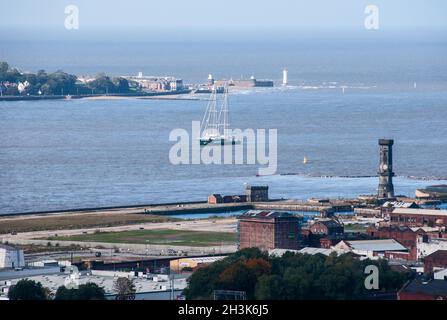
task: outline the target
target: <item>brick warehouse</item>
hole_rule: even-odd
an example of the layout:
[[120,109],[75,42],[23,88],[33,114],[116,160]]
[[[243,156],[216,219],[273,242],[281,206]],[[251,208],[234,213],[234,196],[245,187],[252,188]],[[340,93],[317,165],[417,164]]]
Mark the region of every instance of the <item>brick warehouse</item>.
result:
[[270,250],[278,248],[283,249],[299,249],[301,219],[286,212],[262,211],[252,210],[238,217],[239,249],[256,247],[262,250]]
[[425,226],[432,227],[436,226],[445,227],[447,226],[447,211],[443,210],[417,209],[395,208],[390,214],[390,220],[391,224],[398,225],[405,225],[411,227],[421,227]]

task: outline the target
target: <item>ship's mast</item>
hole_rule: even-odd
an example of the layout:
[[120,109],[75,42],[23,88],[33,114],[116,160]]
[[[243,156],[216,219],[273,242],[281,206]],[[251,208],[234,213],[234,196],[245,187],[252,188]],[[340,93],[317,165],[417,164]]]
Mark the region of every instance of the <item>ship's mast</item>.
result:
[[229,112],[228,91],[228,87],[229,86],[225,85],[222,102],[219,115],[219,126],[222,128],[219,128],[219,133],[220,133],[222,137],[227,138],[229,134],[228,135],[229,125]]
[[206,136],[207,137],[213,137],[218,135],[217,116],[217,110],[216,106],[217,102],[217,95],[215,87],[213,87],[211,92],[210,99],[208,103],[204,117],[201,124],[202,124],[201,130],[202,134]]

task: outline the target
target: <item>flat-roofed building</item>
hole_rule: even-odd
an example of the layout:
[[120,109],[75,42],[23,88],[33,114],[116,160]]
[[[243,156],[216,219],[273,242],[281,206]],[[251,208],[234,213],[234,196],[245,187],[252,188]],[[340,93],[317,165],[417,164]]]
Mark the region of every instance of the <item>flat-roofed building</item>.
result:
[[393,239],[382,239],[378,240],[365,240],[345,241],[341,241],[336,245],[332,248],[338,251],[351,252],[361,256],[372,257],[378,256],[381,257],[385,257],[386,252],[390,252],[404,254],[408,254],[409,250],[397,241]]
[[194,269],[202,267],[213,263],[220,260],[224,259],[226,256],[206,256],[208,257],[178,258],[180,259],[171,260],[170,263],[170,269],[175,272],[177,271],[181,271],[186,268],[190,269]]
[[245,189],[246,201],[249,202],[265,202],[269,200],[268,191],[268,186],[252,186],[248,185]]
[[422,199],[447,200],[447,185],[435,185],[433,186],[429,186],[423,189],[417,189],[415,194],[417,198]]
[[25,263],[23,250],[13,247],[8,245],[0,244],[0,269],[3,268],[21,268],[25,266]]
[[286,212],[264,211],[251,210],[238,217],[239,245],[239,249],[256,247],[266,251],[276,249],[299,249],[300,229],[302,219]]
[[404,208],[395,208],[390,214],[390,223],[397,225],[405,225],[411,227],[422,227],[426,226],[431,227],[437,226],[442,227],[447,227],[447,210],[420,209]]

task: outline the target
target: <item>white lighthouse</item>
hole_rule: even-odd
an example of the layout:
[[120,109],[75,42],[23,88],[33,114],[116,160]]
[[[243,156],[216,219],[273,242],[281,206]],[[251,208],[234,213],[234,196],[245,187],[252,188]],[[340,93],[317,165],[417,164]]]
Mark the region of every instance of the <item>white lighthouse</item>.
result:
[[284,86],[288,85],[288,70],[284,69],[283,72],[283,80],[282,85]]

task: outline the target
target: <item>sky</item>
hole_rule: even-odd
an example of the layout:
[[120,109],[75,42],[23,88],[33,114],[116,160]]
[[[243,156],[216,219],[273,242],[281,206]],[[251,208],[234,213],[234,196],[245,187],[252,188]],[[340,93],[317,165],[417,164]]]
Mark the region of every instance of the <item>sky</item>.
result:
[[123,1],[95,0],[0,0],[0,25],[2,29],[46,30],[63,31],[66,15],[64,11],[66,6],[72,4],[79,8],[79,30],[137,28],[144,30],[193,28],[208,29],[287,29],[291,30],[306,29],[363,28],[365,17],[365,7],[372,4],[379,8],[381,28],[447,28],[447,1],[443,0],[295,0],[183,0],[129,0]]

